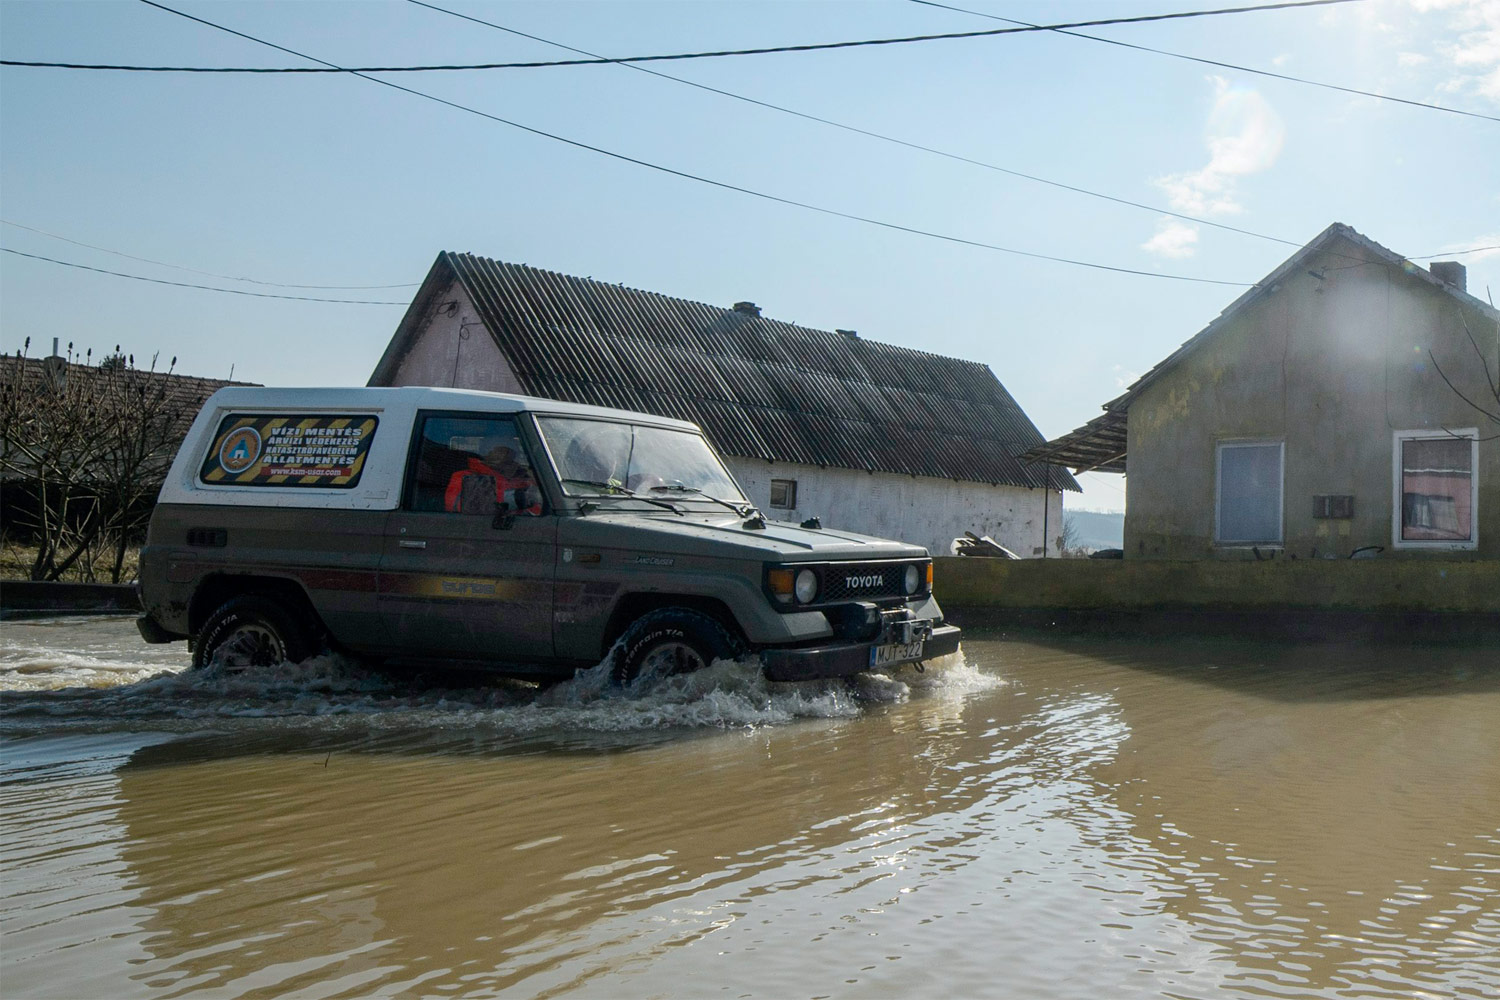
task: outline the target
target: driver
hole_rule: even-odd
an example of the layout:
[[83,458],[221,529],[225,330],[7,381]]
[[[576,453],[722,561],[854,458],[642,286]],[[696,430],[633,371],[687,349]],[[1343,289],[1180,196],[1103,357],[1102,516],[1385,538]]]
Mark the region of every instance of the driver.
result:
[[465,466],[452,474],[445,490],[445,511],[460,512],[464,480],[471,476],[489,476],[494,480],[497,504],[505,505],[504,509],[513,510],[521,514],[538,515],[542,512],[539,495],[529,469],[517,460],[515,448],[498,443],[481,458],[469,456]]

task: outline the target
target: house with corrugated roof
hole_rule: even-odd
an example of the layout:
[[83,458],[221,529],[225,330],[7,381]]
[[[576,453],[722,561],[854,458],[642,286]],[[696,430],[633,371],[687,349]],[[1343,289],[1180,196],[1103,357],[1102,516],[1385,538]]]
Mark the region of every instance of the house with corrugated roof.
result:
[[1076,470],[1128,474],[1123,553],[1127,559],[1401,558],[1406,559],[1497,559],[1500,551],[1500,312],[1466,291],[1465,268],[1454,261],[1421,266],[1336,222],[1223,310],[1210,324],[1142,376],[1086,425],[1026,453],[1027,460],[1060,462]]
[[440,253],[371,376],[368,384],[445,386],[514,393],[627,409],[693,421],[702,427],[747,494],[769,517],[799,521],[816,515],[825,526],[902,539],[944,554],[964,532],[987,535],[1024,557],[1056,555],[1062,528],[1062,491],[1079,489],[1065,469],[1016,458],[1045,440],[987,365],[865,340],[851,331],[822,331],[768,318],[748,301],[725,308],[463,253]]

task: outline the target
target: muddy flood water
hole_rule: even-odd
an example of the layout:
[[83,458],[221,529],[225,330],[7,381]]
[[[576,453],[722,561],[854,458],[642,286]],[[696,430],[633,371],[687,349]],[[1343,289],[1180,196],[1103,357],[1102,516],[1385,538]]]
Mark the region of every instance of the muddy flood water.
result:
[[750,667],[729,665],[619,693],[591,672],[545,691],[519,683],[389,677],[340,658],[226,678],[185,672],[185,646],[145,647],[126,618],[0,623],[0,990],[7,998],[332,997],[1500,997],[1500,657],[1493,648],[1090,639],[970,630],[959,660],[887,680],[770,686]]

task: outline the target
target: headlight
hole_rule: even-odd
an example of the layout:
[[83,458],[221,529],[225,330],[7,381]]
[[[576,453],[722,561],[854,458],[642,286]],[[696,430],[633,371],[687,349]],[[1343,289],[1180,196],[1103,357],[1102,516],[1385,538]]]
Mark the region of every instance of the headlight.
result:
[[814,600],[818,592],[818,578],[816,573],[810,569],[804,569],[797,573],[795,584],[795,595],[798,603],[807,604]]
[[903,580],[905,593],[909,595],[914,594],[918,591],[921,583],[921,574],[917,565],[913,564],[906,567]]

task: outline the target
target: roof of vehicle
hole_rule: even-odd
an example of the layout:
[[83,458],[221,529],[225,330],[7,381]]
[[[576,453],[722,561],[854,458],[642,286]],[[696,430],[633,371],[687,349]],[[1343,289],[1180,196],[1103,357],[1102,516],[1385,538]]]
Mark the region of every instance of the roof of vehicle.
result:
[[[698,432],[696,425],[670,418],[615,409],[485,391],[422,387],[331,387],[293,388],[230,386],[218,391],[206,401],[176,458],[158,499],[162,503],[238,504],[300,508],[387,510],[398,506],[411,424],[418,411],[509,413],[524,412],[634,422]],[[237,413],[331,415],[364,414],[374,417],[368,454],[356,483],[347,488],[318,488],[290,484],[266,485],[206,484],[198,480],[198,471],[224,418]]]
[[695,424],[657,415],[527,396],[463,389],[428,387],[317,387],[303,388],[232,386],[220,390],[207,402],[216,408],[249,408],[266,410],[279,408],[372,409],[412,412],[419,410],[465,410],[500,413],[528,412],[642,422],[697,431]]

